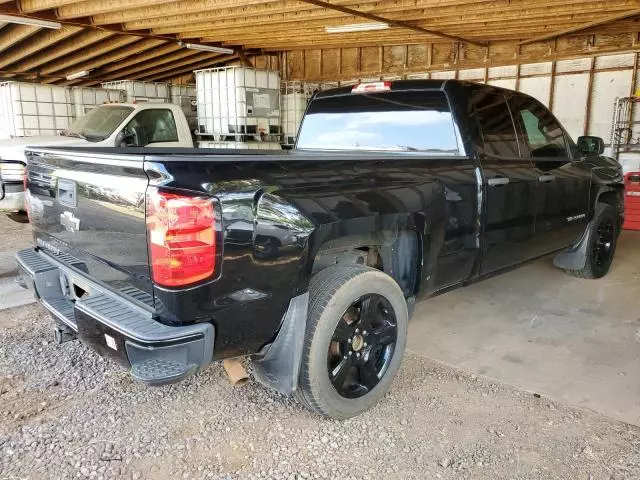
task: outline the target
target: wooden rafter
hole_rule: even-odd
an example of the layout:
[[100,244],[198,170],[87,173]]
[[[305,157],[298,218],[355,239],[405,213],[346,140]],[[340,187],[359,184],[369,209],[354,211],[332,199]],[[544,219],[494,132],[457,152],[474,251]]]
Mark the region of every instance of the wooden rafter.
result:
[[[22,25],[7,25],[0,29],[0,77],[88,85],[103,79],[117,79],[121,76],[158,80],[189,73],[189,68],[227,61],[218,57],[210,59],[206,54],[182,49],[177,41],[228,46],[238,52],[233,61],[265,66],[260,56],[239,53],[245,51],[274,52],[280,57],[302,55],[307,66],[302,73],[309,78],[314,77],[313,58],[321,58],[320,65],[330,65],[333,58],[348,59],[351,51],[364,52],[352,63],[341,63],[335,74],[347,78],[355,71],[381,73],[397,61],[407,69],[455,69],[475,64],[482,68],[514,60],[551,61],[577,55],[591,55],[604,45],[607,52],[637,49],[638,40],[629,47],[627,40],[637,38],[640,27],[634,16],[640,16],[640,0],[434,0],[24,0],[0,1],[0,13],[58,21],[65,26],[60,32]],[[371,32],[328,34],[325,27],[368,21],[388,23],[392,28]],[[65,77],[80,70],[91,70],[90,77],[66,82]],[[425,49],[423,63],[418,62],[421,47]],[[546,42],[555,39],[553,50]]]
[[597,20],[581,24],[577,26],[564,29],[547,34],[534,37],[520,42],[520,45],[524,45],[544,41],[587,30],[594,27],[611,23],[617,21],[640,15],[640,9],[632,9],[634,10],[629,10],[616,14],[607,16]]
[[350,15],[352,15],[377,22],[386,23],[391,26],[408,29],[420,33],[438,36],[452,40],[479,46],[486,46],[487,42],[472,40],[438,31],[428,29],[403,21],[399,21],[373,14],[364,12],[337,4],[330,3],[323,0],[298,0],[302,2],[331,10],[335,10]]

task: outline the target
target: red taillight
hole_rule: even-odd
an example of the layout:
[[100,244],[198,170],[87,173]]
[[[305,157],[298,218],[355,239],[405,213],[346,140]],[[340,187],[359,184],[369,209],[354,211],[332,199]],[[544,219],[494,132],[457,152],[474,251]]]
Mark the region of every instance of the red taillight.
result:
[[391,82],[374,82],[372,83],[362,83],[357,85],[352,88],[352,93],[367,93],[376,92],[391,91]]
[[196,197],[150,189],[147,195],[147,227],[152,277],[156,284],[169,287],[186,286],[213,276],[216,264],[216,229],[215,208],[212,199],[204,197]]

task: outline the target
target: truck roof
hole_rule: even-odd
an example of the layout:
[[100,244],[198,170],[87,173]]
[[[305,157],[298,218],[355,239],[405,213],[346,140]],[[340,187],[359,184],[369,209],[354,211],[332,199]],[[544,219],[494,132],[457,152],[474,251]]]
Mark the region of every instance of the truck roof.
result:
[[[389,84],[391,91],[433,90],[447,90],[451,87],[458,86],[467,85],[475,83],[470,81],[450,79],[409,79],[409,80],[373,81],[364,81],[360,84]],[[324,90],[317,93],[315,98],[326,98],[335,96],[350,95],[355,85],[349,85],[332,89]],[[483,84],[486,88],[498,91],[506,91],[506,89],[489,85]],[[374,91],[369,93],[376,93]]]

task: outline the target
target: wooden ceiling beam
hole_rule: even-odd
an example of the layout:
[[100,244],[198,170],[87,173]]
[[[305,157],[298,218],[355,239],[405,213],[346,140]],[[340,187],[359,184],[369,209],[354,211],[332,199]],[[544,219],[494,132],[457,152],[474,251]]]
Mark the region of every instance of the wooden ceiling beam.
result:
[[52,48],[48,48],[40,51],[30,56],[26,59],[16,64],[13,68],[24,71],[33,69],[56,59],[73,54],[74,51],[87,47],[98,42],[104,41],[113,34],[106,31],[86,31],[81,33],[70,39],[64,41]]
[[0,69],[26,58],[44,49],[53,47],[57,43],[81,32],[83,28],[77,27],[64,27],[59,30],[50,30],[34,35],[8,51],[2,53],[0,57]]
[[171,43],[135,54],[130,53],[128,57],[113,64],[114,65],[109,65],[103,68],[103,72],[106,73],[120,71],[128,67],[136,65],[140,65],[148,61],[151,61],[162,58],[179,50],[184,51],[179,45]]
[[142,77],[142,79],[146,81],[166,81],[188,73],[190,73],[196,70],[215,67],[224,63],[238,58],[238,54],[234,54],[232,55],[227,55],[212,59],[196,64],[185,67],[167,71],[163,73],[155,75]]
[[208,61],[223,56],[222,54],[209,52],[200,52],[195,55],[190,56],[188,59],[184,59],[181,61],[169,62],[154,68],[146,68],[133,74],[131,78],[142,79],[176,69],[191,67],[196,64],[200,64],[204,61]]
[[353,15],[377,22],[385,23],[391,26],[412,30],[419,33],[440,36],[449,40],[472,44],[478,46],[486,46],[487,42],[468,39],[454,35],[450,35],[444,32],[419,27],[413,24],[384,17],[335,4],[330,3],[323,0],[298,0],[302,2],[331,10],[335,10],[349,15]]
[[[358,22],[358,17],[348,16],[338,13],[339,14],[319,15],[315,15],[311,18],[307,17],[300,17],[295,14],[285,14],[263,19],[259,18],[244,18],[226,22],[212,22],[184,24],[178,26],[162,27],[151,30],[155,33],[163,34],[161,32],[176,33],[180,36],[186,36],[191,32],[205,31],[209,30],[214,31],[225,31],[230,29],[245,28],[249,30],[256,27],[285,28],[292,24],[297,25],[309,24],[314,25],[325,25],[329,26],[343,24],[352,24]],[[414,19],[422,16],[421,9],[414,10],[407,7],[404,7],[397,11],[402,12],[402,18],[409,18]]]
[[[268,37],[270,38],[259,37],[245,42],[243,47],[249,49],[263,48],[272,51],[279,49],[283,50],[318,49],[322,47],[347,48],[350,46],[375,46],[424,44],[447,45],[449,42],[438,37],[434,37],[430,39],[413,39],[403,35],[368,38],[351,37],[346,41],[333,39],[327,36],[311,35],[311,36],[294,40],[289,38]],[[496,41],[513,40],[518,41],[521,37],[519,32],[507,32],[493,40]]]
[[[226,8],[234,8],[239,13],[246,11],[248,15],[253,15],[253,11],[249,7],[259,6],[263,4],[282,4],[283,0],[195,0],[183,0],[151,8],[128,9],[94,16],[93,21],[95,25],[112,24],[125,24],[129,22],[138,21],[149,19],[200,13],[207,13],[216,12]],[[421,7],[440,7],[457,6],[463,11],[468,5],[496,2],[494,0],[438,0],[436,4],[431,0],[427,3],[423,0],[414,0],[415,4],[420,3]],[[373,0],[359,0],[358,4],[378,3],[384,5],[391,0]],[[546,3],[552,1],[556,4],[561,2],[561,0],[542,0],[538,3]],[[343,2],[343,4],[352,4],[351,0]],[[589,0],[580,0],[584,2]]]
[[51,9],[75,3],[82,3],[83,0],[17,0],[18,7],[21,12],[28,13],[32,13]]
[[[448,30],[460,36],[463,32],[471,32],[475,36],[490,35],[495,32],[502,32],[505,28],[518,29],[528,31],[529,27],[537,28],[542,27],[543,32],[551,26],[568,26],[580,23],[570,16],[557,16],[553,18],[531,18],[525,17],[519,21],[514,18],[506,24],[501,20],[478,20],[471,18],[464,18],[457,22],[447,24]],[[318,20],[307,22],[297,22],[285,25],[281,24],[262,26],[227,28],[211,28],[198,31],[188,31],[182,34],[191,38],[205,38],[209,41],[222,41],[228,38],[236,38],[244,36],[249,39],[261,33],[277,33],[295,35],[306,30],[325,30],[326,22]],[[343,20],[330,23],[333,26],[349,24],[349,20]],[[367,32],[368,35],[375,33],[383,34],[391,30],[381,30],[373,32]],[[338,39],[341,35],[331,34]],[[357,32],[361,37],[363,32]],[[393,29],[396,33],[399,29]]]
[[80,70],[91,70],[126,58],[132,56],[132,50],[136,53],[164,44],[164,41],[152,39],[145,39],[141,40],[134,37],[118,36],[106,40],[89,48],[85,48],[63,58],[47,64],[40,71],[50,74],[59,73],[62,77]]
[[60,19],[49,12],[29,14],[21,14],[14,5],[6,4],[0,4],[0,14],[10,15],[52,21],[57,21],[67,28],[74,28],[91,29],[105,31],[120,35],[125,35],[138,37],[162,39],[168,41],[176,41],[176,37],[171,35],[167,36],[163,36],[151,34],[146,31],[133,31],[125,30],[119,25],[109,25],[97,26],[92,23],[90,19],[84,18],[80,18],[69,20]]
[[[201,17],[185,15],[183,21],[157,24],[159,19],[150,19],[143,22],[136,22],[125,24],[125,28],[152,28],[153,32],[158,34],[175,33],[184,34],[189,31],[230,28],[253,25],[263,26],[278,24],[323,21],[328,25],[349,21],[353,22],[356,17],[348,16],[340,12],[326,12],[317,8],[312,11],[303,10],[278,12],[267,15],[231,17],[219,16],[211,17],[205,13]],[[435,27],[441,24],[446,25],[457,24],[468,19],[486,19],[482,14],[490,13],[490,21],[530,18],[552,18],[558,15],[576,15],[575,6],[564,6],[551,10],[547,7],[532,6],[519,8],[510,8],[495,12],[502,0],[498,0],[488,3],[493,8],[478,10],[471,8],[464,12],[456,11],[445,12],[441,9],[430,14],[419,5],[414,6],[416,0],[398,0],[391,5],[374,11],[378,14],[385,15],[397,12],[400,16],[393,16],[399,20],[413,20],[422,22],[423,27]],[[582,10],[582,15],[602,13],[605,6],[611,13],[628,9],[628,0],[621,2],[609,3],[605,1],[594,1],[592,5]]]
[[624,12],[606,16],[598,20],[592,21],[576,26],[560,30],[550,33],[530,38],[520,42],[520,45],[524,45],[557,38],[562,36],[587,30],[594,27],[603,25],[617,21],[640,15],[640,9],[634,9],[632,10],[628,10]]
[[128,9],[143,8],[154,8],[160,5],[173,2],[175,0],[84,0],[86,1],[74,2],[57,8],[56,13],[57,17],[61,19],[70,19],[97,15],[115,11],[123,11]]
[[39,31],[40,27],[21,25],[6,25],[0,32],[0,53],[5,51],[14,45],[24,40]]
[[[272,3],[279,2],[282,0],[181,0],[162,4],[152,7],[147,6],[129,9],[125,6],[119,9],[115,9],[111,12],[92,16],[95,25],[116,24],[120,24],[131,21],[152,18],[189,13],[211,12],[223,8],[243,8],[250,5],[256,5],[267,2]],[[126,3],[126,0],[113,0],[119,2]]]
[[[195,52],[195,55],[187,59],[172,62],[159,67],[152,68],[148,68],[144,65],[138,71],[127,76],[128,79],[141,80],[152,76],[163,75],[172,70],[187,70],[196,68],[204,62],[210,63],[215,59],[220,58],[235,57],[235,55],[223,55],[218,53],[206,52]],[[112,77],[99,74],[89,79],[84,79],[86,84],[89,82],[94,85],[106,81],[114,80]]]
[[[139,62],[126,68],[118,68],[119,64],[114,64],[113,66],[100,70],[99,75],[102,80],[116,80],[129,78],[136,75],[140,72],[159,67],[168,64],[188,61],[191,57],[195,57],[204,53],[194,50],[180,50],[171,54],[153,58],[143,62]],[[206,52],[210,54],[212,52]]]

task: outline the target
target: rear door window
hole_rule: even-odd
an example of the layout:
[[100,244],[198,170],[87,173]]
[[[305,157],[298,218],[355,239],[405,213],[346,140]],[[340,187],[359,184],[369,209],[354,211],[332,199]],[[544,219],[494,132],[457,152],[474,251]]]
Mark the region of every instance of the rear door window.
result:
[[423,154],[444,155],[462,155],[457,132],[446,96],[442,91],[414,91],[412,92],[392,92],[361,94],[351,94],[315,99],[308,108],[299,135],[297,149],[348,151],[419,152]]
[[505,96],[500,93],[492,92],[479,89],[473,93],[472,100],[477,120],[481,131],[484,149],[485,154],[499,157],[517,158],[520,154],[518,139],[513,121]]

